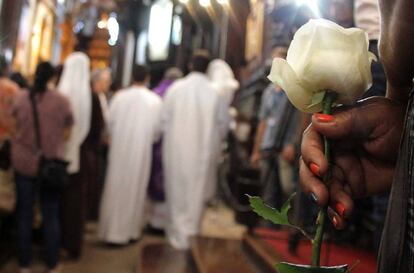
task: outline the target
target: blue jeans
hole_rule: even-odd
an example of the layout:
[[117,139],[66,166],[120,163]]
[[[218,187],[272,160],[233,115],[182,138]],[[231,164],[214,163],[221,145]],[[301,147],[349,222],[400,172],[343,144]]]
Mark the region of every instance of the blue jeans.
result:
[[57,264],[59,259],[60,237],[59,212],[59,193],[57,192],[41,189],[35,178],[30,178],[16,174],[15,178],[17,190],[17,204],[18,234],[19,264],[22,267],[30,267],[32,257],[31,250],[32,228],[34,209],[34,204],[37,196],[39,197],[41,208],[43,223],[43,238],[45,246],[45,260],[48,267],[52,270]]
[[269,205],[278,209],[282,206],[283,202],[283,196],[282,189],[280,183],[279,170],[278,159],[276,153],[271,155],[267,155],[261,162],[261,174],[262,196],[263,200]]

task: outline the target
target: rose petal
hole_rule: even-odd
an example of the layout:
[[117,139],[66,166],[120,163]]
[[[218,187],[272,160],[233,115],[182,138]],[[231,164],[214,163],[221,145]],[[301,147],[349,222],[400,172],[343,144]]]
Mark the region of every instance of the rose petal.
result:
[[331,90],[338,93],[338,103],[351,103],[360,98],[364,91],[368,89],[372,82],[370,68],[370,63],[367,49],[368,47],[366,33],[359,29],[355,28],[345,29],[335,23],[321,19],[316,20],[312,20],[299,30],[295,35],[294,41],[289,49],[287,61],[291,66],[300,80],[302,87],[311,92],[317,92],[321,90]]
[[357,101],[372,84],[371,65],[372,60],[377,59],[368,51],[369,45],[368,35],[362,30],[357,28],[346,29],[330,21],[322,19],[313,19],[299,29],[295,34],[289,49],[286,61],[278,60],[274,61],[271,74],[269,78],[280,85],[285,91],[290,100],[300,111],[313,112],[321,110],[321,105],[309,107],[313,94],[323,91],[332,91],[338,94],[337,103],[349,104]]
[[279,58],[274,58],[272,66],[270,73],[268,77],[272,82],[278,85],[283,89],[291,103],[297,108],[301,111],[311,113],[318,112],[322,110],[322,105],[320,104],[308,108],[311,102],[313,96],[313,92],[309,92],[302,87],[300,83],[299,79],[294,71],[286,60]]

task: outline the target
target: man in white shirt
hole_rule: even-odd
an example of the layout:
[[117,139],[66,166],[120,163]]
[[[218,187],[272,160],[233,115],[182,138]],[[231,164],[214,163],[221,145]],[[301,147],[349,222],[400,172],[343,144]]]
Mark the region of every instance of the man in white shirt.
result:
[[100,213],[99,232],[100,239],[108,243],[119,244],[125,244],[140,237],[143,227],[147,224],[144,220],[144,208],[149,180],[152,155],[152,145],[159,139],[161,130],[160,124],[161,106],[161,99],[145,87],[149,80],[149,70],[143,66],[135,66],[133,73],[134,84],[130,87],[120,91],[113,98],[110,106],[108,128],[110,140],[109,160],[108,170],[103,193]]
[[189,249],[189,238],[198,234],[205,205],[205,193],[210,183],[214,183],[217,165],[217,146],[223,136],[223,131],[219,128],[224,128],[220,113],[220,100],[219,95],[212,85],[206,74],[207,68],[210,61],[209,55],[205,51],[200,51],[193,56],[191,67],[192,72],[184,78],[176,81],[169,89],[165,98],[162,115],[164,136],[163,153],[163,161],[165,173],[165,188],[170,220],[166,229],[168,239],[172,246],[178,249]]

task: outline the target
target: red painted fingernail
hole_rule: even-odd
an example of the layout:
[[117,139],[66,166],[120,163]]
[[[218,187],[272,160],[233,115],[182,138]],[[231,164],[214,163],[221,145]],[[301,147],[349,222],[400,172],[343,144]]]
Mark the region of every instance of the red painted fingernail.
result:
[[337,202],[335,206],[336,210],[340,216],[344,218],[345,214],[345,206],[341,203]]
[[313,174],[319,177],[320,177],[320,171],[319,166],[314,163],[310,163],[310,169]]
[[334,121],[335,117],[331,115],[319,113],[315,113],[314,115],[317,121],[323,123],[328,123]]
[[336,217],[334,216],[333,215],[332,222],[335,228],[338,228],[338,225],[339,223]]

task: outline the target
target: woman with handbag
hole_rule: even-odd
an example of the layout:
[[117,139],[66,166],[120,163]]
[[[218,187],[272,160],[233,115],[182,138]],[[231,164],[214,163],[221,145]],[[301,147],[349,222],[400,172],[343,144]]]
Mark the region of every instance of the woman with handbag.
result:
[[45,62],[38,65],[35,75],[34,84],[30,92],[21,95],[17,101],[13,113],[16,120],[16,133],[12,141],[12,163],[15,170],[15,176],[17,191],[17,203],[19,263],[22,272],[30,273],[31,255],[31,240],[34,202],[37,198],[40,202],[43,222],[43,237],[45,244],[45,259],[49,272],[59,272],[58,266],[60,242],[59,205],[60,190],[63,188],[66,166],[62,160],[64,152],[64,140],[69,136],[71,127],[73,123],[73,118],[69,101],[55,89],[56,74],[52,64]]

